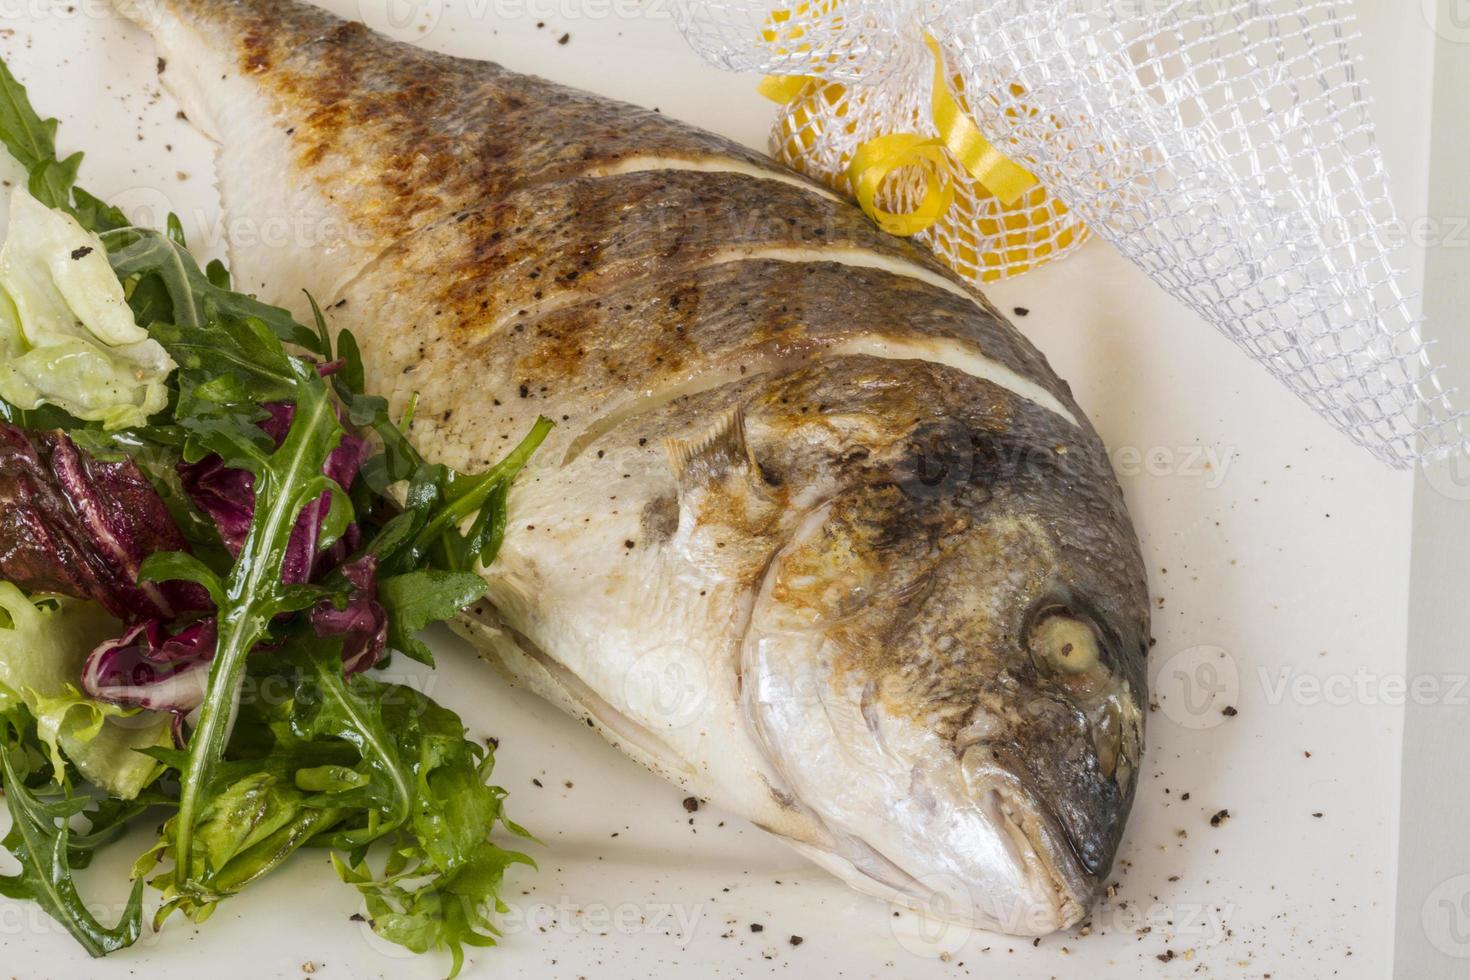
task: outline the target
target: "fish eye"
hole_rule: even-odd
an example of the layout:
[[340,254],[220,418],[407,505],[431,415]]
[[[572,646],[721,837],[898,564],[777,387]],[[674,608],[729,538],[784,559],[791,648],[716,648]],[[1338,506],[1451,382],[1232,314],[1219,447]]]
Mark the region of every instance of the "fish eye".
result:
[[1135,712],[1130,713],[1124,686],[1121,690],[1097,627],[1089,616],[1077,614],[1068,606],[1054,605],[1038,610],[1026,634],[1029,656],[1049,687],[1065,692],[1067,698],[1086,715],[1096,753],[1099,772],[1125,790],[1133,777],[1142,728]]
[[1057,607],[1041,612],[1030,629],[1027,644],[1033,660],[1044,673],[1067,676],[1087,675],[1107,668],[1102,659],[1099,641],[1096,632],[1088,622],[1073,615],[1064,608]]

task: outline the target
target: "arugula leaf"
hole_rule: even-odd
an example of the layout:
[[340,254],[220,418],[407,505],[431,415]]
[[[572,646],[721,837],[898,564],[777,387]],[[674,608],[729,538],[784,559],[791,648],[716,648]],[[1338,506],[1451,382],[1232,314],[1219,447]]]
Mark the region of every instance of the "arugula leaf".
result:
[[[241,723],[231,743],[231,759],[219,765],[208,805],[194,835],[195,865],[204,869],[198,887],[183,889],[177,865],[152,879],[167,900],[162,916],[177,909],[202,922],[221,901],[274,868],[302,846],[328,845],[339,874],[363,893],[376,932],[415,951],[448,950],[459,972],[465,946],[492,945],[497,934],[490,915],[505,908],[497,897],[505,873],[513,864],[535,865],[527,855],[501,848],[491,838],[498,829],[529,837],[503,814],[504,790],[489,784],[494,755],[468,738],[459,717],[412,688],[382,682],[365,673],[343,677],[338,641],[324,641],[298,628],[274,654],[251,658],[251,675],[278,684],[281,697],[241,704]],[[135,871],[142,876],[176,851],[181,818],[168,822],[161,843],[141,861]],[[376,843],[387,857],[381,872],[371,868],[368,853]],[[187,767],[187,759],[173,755],[172,764]]]
[[[12,827],[1,843],[21,864],[20,874],[0,877],[0,895],[15,900],[31,899],[72,934],[89,954],[96,958],[132,945],[141,933],[142,880],[136,881],[118,923],[110,929],[99,923],[83,902],[71,874],[76,863],[70,821],[86,807],[86,798],[71,797],[63,785],[60,800],[44,802],[26,782],[30,772],[20,725],[10,714],[0,716],[0,765]],[[103,819],[88,833],[103,841],[113,828]]]
[[414,883],[424,875],[422,858],[411,850],[406,857],[394,851],[381,877],[376,876],[365,858],[351,864],[334,852],[332,862],[342,880],[355,886],[364,898],[375,933],[416,953],[448,949],[453,960],[448,980],[454,980],[463,969],[465,947],[493,947],[500,934],[491,917],[492,912],[505,913],[509,908],[496,897],[507,869],[513,864],[535,865],[526,855],[504,849],[485,841],[452,873],[435,876],[428,885]]
[[371,811],[362,827],[347,827],[333,837],[334,847],[360,848],[400,828],[409,818],[413,802],[413,785],[410,771],[398,751],[402,732],[396,737],[384,716],[384,692],[388,687],[359,674],[349,678],[343,676],[338,643],[316,643],[298,647],[309,665],[305,686],[297,696],[291,724],[295,736],[307,738],[340,738],[358,750],[361,760],[357,772],[369,780],[330,792],[324,799],[335,800],[341,805],[368,806]]
[[143,561],[137,572],[138,581],[192,581],[204,588],[217,608],[225,603],[224,586],[219,576],[195,555],[185,552],[156,552]]
[[0,142],[28,172],[28,191],[47,206],[67,210],[89,231],[102,231],[127,225],[127,221],[120,211],[104,204],[92,195],[74,186],[82,158],[82,153],[75,153],[63,160],[56,158],[55,135],[58,123],[54,118],[43,119],[32,106],[25,89],[4,64],[0,61]]
[[[340,583],[289,587],[280,585],[282,557],[301,508],[327,491],[335,498],[323,533],[334,538],[353,516],[342,489],[322,474],[322,466],[344,431],[326,383],[311,364],[282,350],[280,334],[246,319],[247,331],[230,331],[219,320],[195,325],[156,324],[156,332],[181,365],[176,423],[186,434],[185,459],[212,453],[255,476],[256,507],[244,548],[221,587],[212,583],[202,563],[159,559],[173,574],[212,584],[219,596],[221,634],[206,697],[182,767],[180,809],[164,839],[174,867],[162,881],[172,908],[203,916],[228,892],[228,882],[254,880],[254,876],[226,877],[196,835],[213,835],[213,801],[226,789],[219,781],[231,735],[230,721],[249,652],[267,635],[273,618],[340,591]],[[422,461],[396,428],[384,440],[416,470],[417,493],[404,513],[365,547],[364,552],[380,556],[390,543],[395,573],[381,581],[396,640],[407,653],[427,658],[428,651],[410,632],[454,613],[484,594],[484,581],[466,570],[475,559],[491,560],[504,524],[505,489],[551,427],[544,419],[508,458],[484,474],[467,477]],[[406,822],[420,811],[413,788],[413,755],[403,756],[402,733],[419,731],[414,718],[384,719],[381,686],[365,677],[342,678],[339,644],[325,644],[330,653],[312,660],[315,696],[302,691],[287,746],[275,735],[272,754],[331,739],[348,743],[360,753],[354,776],[325,791],[310,777],[296,790],[315,794],[298,800],[280,788],[272,791],[296,830],[272,841],[295,849],[336,823],[330,838],[339,847],[358,849],[376,839],[408,833]],[[338,341],[346,363],[332,382],[353,412],[369,411],[375,420],[386,425],[386,404],[350,390],[364,377],[355,344],[345,332]],[[275,397],[295,404],[292,426],[278,449],[255,423],[259,401]],[[454,942],[471,942],[479,925],[445,925]],[[421,569],[430,552],[444,568]],[[468,859],[441,859],[446,873]],[[495,876],[481,872],[472,877],[483,884]],[[285,855],[272,849],[271,867]],[[473,523],[468,536],[458,529],[466,521]],[[461,726],[454,739],[465,745]],[[305,767],[321,777],[322,767]]]
[[73,205],[68,209],[83,227],[98,233],[119,229],[130,225],[129,219],[121,210],[100,200],[82,188],[73,186],[71,190]]
[[195,824],[204,817],[210,780],[227,744],[247,654],[266,636],[273,616],[300,606],[299,589],[288,593],[282,582],[282,569],[291,534],[302,509],[326,492],[342,495],[342,489],[322,473],[327,458],[343,433],[324,384],[314,370],[293,357],[292,364],[298,378],[294,419],[283,443],[267,455],[242,431],[230,432],[221,425],[204,426],[200,420],[181,420],[209,450],[221,454],[229,465],[250,469],[255,478],[255,513],[243,549],[224,586],[224,602],[219,605],[219,637],[198,724],[189,741],[189,762],[181,777],[180,807],[174,854],[176,886],[182,895],[207,899],[212,890],[196,876],[194,840]]
[[[207,919],[221,899],[235,894],[277,868],[297,850],[338,819],[337,811],[302,806],[306,795],[292,785],[289,774],[260,770],[229,784],[211,796],[191,839],[197,866],[202,869],[199,880],[185,887],[177,865],[152,878],[151,885],[162,892],[164,902],[155,917],[155,930],[173,911],[182,911],[197,923]],[[165,824],[163,840],[138,861],[133,872],[140,882],[164,854],[170,835],[177,835],[181,815],[177,815]]]
[[[231,291],[222,265],[214,261],[206,274],[181,242],[182,235],[172,236],[154,231],[129,227],[102,234],[114,270],[122,281],[154,275],[162,283],[170,302],[167,312],[160,307],[157,291],[146,292],[147,306],[133,305],[142,325],[152,328],[165,318],[197,338],[218,335],[218,327],[253,320],[265,325],[279,340],[319,355],[326,353],[317,334],[296,322],[286,310],[263,303],[248,295]],[[158,338],[167,348],[169,341]]]
[[[470,571],[476,563],[487,566],[493,562],[503,540],[506,522],[505,507],[509,486],[555,425],[551,420],[541,416],[517,446],[495,466],[481,474],[460,474],[441,464],[429,464],[410,444],[405,434],[410,418],[396,424],[390,419],[386,399],[362,393],[365,374],[358,345],[351,332],[343,330],[337,336],[336,355],[343,365],[332,380],[353,424],[373,428],[385,449],[363,467],[363,481],[377,493],[386,495],[393,484],[408,481],[404,513],[385,525],[369,548],[386,574],[409,571],[425,564],[448,571]],[[468,521],[468,533],[459,529]]]
[[55,157],[55,133],[59,122],[53,118],[43,120],[30,104],[26,91],[5,65],[0,62],[0,139],[11,153],[28,171]]
[[34,409],[21,409],[0,398],[0,418],[19,427],[32,430],[64,429],[65,430],[80,429],[87,424],[58,407],[44,403]]
[[30,174],[31,193],[50,207],[67,207],[70,203],[70,180],[65,179],[69,173],[73,181],[80,161],[79,153],[67,159],[67,166],[60,165],[56,159],[55,134],[58,123],[54,118],[42,119],[31,105],[25,90],[4,65],[0,63],[0,141]]
[[[386,574],[406,572],[426,564],[451,572],[471,571],[475,564],[489,565],[497,555],[504,534],[506,493],[510,484],[554,426],[544,416],[506,457],[482,474],[462,475],[440,464],[428,464],[413,453],[364,470],[365,477],[385,474],[392,475],[412,467],[405,499],[405,513],[386,525],[368,549],[376,554]],[[381,413],[373,424],[391,455],[394,435],[402,440],[401,432]],[[459,530],[467,520],[471,524],[468,533]]]
[[64,160],[48,160],[31,170],[27,188],[31,195],[49,207],[71,210],[70,197],[82,159],[82,153],[75,153]]
[[332,855],[339,875],[363,894],[376,933],[414,951],[449,950],[453,963],[450,979],[463,969],[463,946],[491,946],[498,934],[490,915],[507,909],[497,896],[506,870],[514,864],[536,865],[527,855],[501,848],[490,839],[498,825],[522,837],[526,833],[503,816],[504,789],[488,784],[494,754],[467,739],[459,717],[412,689],[380,684],[360,674],[364,693],[377,687],[389,731],[396,733],[399,753],[413,775],[412,820],[387,838],[387,858],[380,874],[372,870],[364,847],[345,857]]

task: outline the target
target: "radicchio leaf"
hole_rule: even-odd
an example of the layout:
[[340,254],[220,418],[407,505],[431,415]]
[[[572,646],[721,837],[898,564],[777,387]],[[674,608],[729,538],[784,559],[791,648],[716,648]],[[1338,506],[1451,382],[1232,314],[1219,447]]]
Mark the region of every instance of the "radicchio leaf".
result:
[[210,663],[214,656],[217,632],[215,619],[199,620],[171,636],[160,621],[151,621],[135,626],[121,637],[102,644],[89,656],[82,673],[82,687],[90,697],[106,703],[172,712],[180,717],[200,705],[207,687]]
[[182,485],[197,507],[213,520],[225,545],[232,557],[238,557],[248,533],[253,512],[253,476],[247,471],[227,467],[219,456],[210,456],[194,464],[180,463],[177,468]]
[[[210,456],[198,462],[178,465],[183,485],[196,504],[215,521],[232,556],[239,557],[250,527],[255,505],[254,477],[248,471],[226,467],[218,456]],[[355,524],[324,553],[317,548],[321,530],[330,509],[331,494],[325,494],[302,510],[292,534],[283,566],[282,578],[288,585],[310,582],[343,561],[361,540]],[[323,471],[345,490],[350,489],[371,450],[366,440],[349,429],[329,456]],[[259,424],[279,447],[289,430],[294,416],[294,406],[284,402],[264,405],[270,416]]]
[[188,551],[187,544],[158,493],[132,460],[102,461],[82,451],[62,432],[33,432],[0,421],[0,578],[28,590],[95,600],[115,616],[131,623],[143,619],[166,619],[211,608],[205,591],[189,582],[140,583],[136,575],[143,560],[157,551]]
[[[170,636],[164,623],[154,619],[95,649],[84,668],[83,687],[90,696],[106,703],[170,711],[179,719],[200,705],[206,693],[210,667],[216,651],[217,625],[213,618],[201,620]],[[367,556],[342,569],[350,587],[344,609],[326,601],[312,610],[309,618],[320,636],[343,636],[344,669],[350,674],[376,665],[386,645],[387,616],[377,599],[375,558]],[[198,507],[214,521],[229,552],[238,558],[249,532],[255,509],[254,477],[248,471],[227,467],[217,455],[195,463],[178,465],[182,485]],[[360,543],[360,534],[353,524],[324,552],[317,545],[331,507],[331,494],[324,494],[302,510],[291,536],[282,568],[283,583],[304,585],[342,562]],[[352,485],[370,449],[365,439],[349,431],[327,458],[323,471],[345,489]],[[269,414],[260,427],[279,445],[285,440],[296,412],[293,405],[277,403],[265,406]]]
[[342,573],[351,585],[345,606],[339,609],[331,602],[319,603],[310,613],[311,624],[318,638],[343,637],[342,657],[344,673],[349,675],[366,670],[377,664],[387,644],[388,620],[384,607],[377,600],[376,557],[370,554],[342,567]]

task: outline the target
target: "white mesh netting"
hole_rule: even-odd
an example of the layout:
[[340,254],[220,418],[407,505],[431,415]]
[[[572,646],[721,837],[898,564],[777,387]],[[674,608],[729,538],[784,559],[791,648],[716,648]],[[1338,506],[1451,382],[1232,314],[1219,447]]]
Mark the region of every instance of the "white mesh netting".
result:
[[[1063,251],[1081,242],[1084,223],[1236,343],[1354,441],[1396,467],[1470,448],[1470,426],[1438,379],[1394,263],[1396,220],[1353,46],[1358,37],[1347,0],[676,0],[681,27],[697,50],[726,69],[816,77],[782,112],[771,139],[775,156],[841,185],[843,164],[856,144],[883,132],[933,132],[926,110],[934,66],[923,37],[939,40],[955,94],[993,144],[1041,179],[1033,194],[1048,250]],[[918,237],[963,273],[982,280],[975,242],[995,242],[996,201],[961,193],[944,219]],[[987,259],[1006,274],[1029,266],[1030,239]]]
[[[879,84],[815,80],[781,109],[771,135],[770,150],[782,162],[851,196],[848,166],[857,148],[872,138],[901,131],[937,136],[931,105],[934,76],[933,60],[921,31],[910,29],[902,40],[884,49],[890,68]],[[954,203],[935,224],[913,236],[943,258],[950,267],[977,284],[1022,274],[1045,260],[1059,258],[1088,239],[1087,230],[1061,200],[1038,184],[1010,205],[1003,204],[963,170],[951,155],[946,154],[948,178],[955,195]],[[910,211],[925,188],[920,174],[897,172],[878,197],[886,210]],[[1052,119],[1050,132],[1039,134],[1056,143],[1066,139]]]

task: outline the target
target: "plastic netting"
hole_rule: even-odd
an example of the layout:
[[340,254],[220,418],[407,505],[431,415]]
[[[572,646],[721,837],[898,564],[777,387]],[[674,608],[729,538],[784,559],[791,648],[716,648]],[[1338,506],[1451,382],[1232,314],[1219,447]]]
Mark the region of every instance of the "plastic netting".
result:
[[883,132],[933,132],[927,109],[934,64],[923,38],[939,41],[953,92],[993,144],[1041,179],[1019,206],[1032,208],[1038,235],[1008,241],[999,203],[961,190],[947,215],[918,237],[964,274],[983,281],[986,267],[1018,272],[1042,252],[1071,249],[1092,229],[1247,352],[1351,439],[1396,467],[1470,448],[1470,427],[1443,387],[1419,331],[1395,261],[1397,222],[1353,45],[1359,40],[1349,1],[1335,0],[677,0],[681,28],[699,52],[726,69],[815,77],[780,114],[771,141],[774,156],[840,184],[854,145]]
[[[771,138],[770,152],[785,164],[851,195],[848,166],[858,146],[875,137],[900,131],[936,135],[930,104],[934,77],[932,57],[919,34],[914,34],[901,70],[876,86],[815,79],[779,113]],[[914,236],[946,261],[951,268],[977,284],[1023,274],[1042,262],[1060,257],[1087,240],[1087,230],[1062,201],[1038,184],[1009,206],[999,201],[946,154],[948,178],[956,196],[953,204],[935,224]],[[887,184],[880,200],[887,211],[909,211],[924,186],[919,174],[899,174]],[[1051,139],[1062,139],[1061,131],[1053,125]]]

